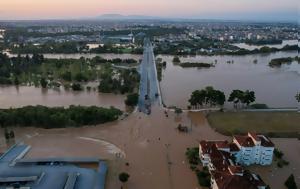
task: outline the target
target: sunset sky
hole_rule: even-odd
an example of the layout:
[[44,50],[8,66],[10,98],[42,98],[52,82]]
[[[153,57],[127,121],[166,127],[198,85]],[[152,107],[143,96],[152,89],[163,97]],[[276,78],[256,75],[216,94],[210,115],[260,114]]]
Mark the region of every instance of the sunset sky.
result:
[[298,11],[298,0],[146,0],[63,0],[0,0],[0,19],[60,19],[79,18],[92,17],[104,14],[142,15],[162,17],[179,18],[225,19],[233,19],[237,20],[241,19],[246,20],[269,20],[280,21],[287,20],[294,21],[299,18]]

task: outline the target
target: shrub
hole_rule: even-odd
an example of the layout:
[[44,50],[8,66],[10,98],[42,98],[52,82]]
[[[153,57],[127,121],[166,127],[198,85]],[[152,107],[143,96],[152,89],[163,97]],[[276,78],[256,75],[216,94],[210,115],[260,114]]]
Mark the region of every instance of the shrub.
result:
[[288,178],[285,183],[284,183],[287,188],[290,189],[297,189],[297,187],[294,176],[292,173]]
[[138,102],[139,95],[136,93],[132,93],[134,94],[128,94],[126,100],[125,99],[125,104],[128,106],[136,106]]

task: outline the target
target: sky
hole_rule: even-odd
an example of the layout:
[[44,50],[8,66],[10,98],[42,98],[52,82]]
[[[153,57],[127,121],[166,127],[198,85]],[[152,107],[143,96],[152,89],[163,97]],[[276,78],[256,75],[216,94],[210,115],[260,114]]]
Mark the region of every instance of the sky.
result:
[[262,20],[285,21],[296,21],[299,17],[298,11],[299,5],[299,0],[0,0],[0,20],[9,20],[48,19],[74,19],[98,16],[104,14],[140,15],[173,18],[189,18],[212,19],[248,20]]

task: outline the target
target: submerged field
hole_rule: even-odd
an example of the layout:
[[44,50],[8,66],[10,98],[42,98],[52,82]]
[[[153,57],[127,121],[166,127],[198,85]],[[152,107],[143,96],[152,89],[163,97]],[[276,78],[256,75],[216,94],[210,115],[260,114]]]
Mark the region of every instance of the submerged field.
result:
[[217,131],[227,135],[245,133],[249,131],[254,131],[254,132],[267,134],[274,137],[299,137],[300,131],[300,113],[294,112],[227,112],[223,113],[221,112],[215,112],[217,113],[212,113],[208,115],[208,120],[211,126],[217,130]]

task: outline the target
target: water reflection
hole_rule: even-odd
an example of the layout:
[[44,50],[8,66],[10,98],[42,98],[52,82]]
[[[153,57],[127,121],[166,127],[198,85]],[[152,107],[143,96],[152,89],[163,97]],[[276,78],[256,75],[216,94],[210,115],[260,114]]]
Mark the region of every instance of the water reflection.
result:
[[38,88],[31,86],[21,86],[17,87],[13,86],[0,87],[0,108],[20,107],[30,105],[41,105],[53,107],[56,106],[62,106],[66,107],[70,105],[96,106],[100,106],[107,107],[114,106],[123,110],[125,110],[124,99],[125,99],[124,95],[107,94],[99,93],[96,91],[90,91],[74,92],[70,90],[58,89],[44,89]]
[[[192,91],[203,88],[207,86],[212,86],[223,91],[228,95],[232,90],[237,89],[247,90],[248,89],[255,91],[258,103],[264,103],[272,107],[297,107],[297,103],[294,97],[296,93],[300,90],[300,74],[299,76],[300,65],[296,62],[294,62],[290,65],[285,65],[280,68],[272,68],[268,66],[269,61],[274,58],[294,56],[298,55],[297,51],[293,52],[280,52],[271,54],[261,55],[233,56],[198,56],[181,58],[181,62],[214,62],[217,60],[216,66],[209,69],[183,68],[172,63],[173,56],[159,56],[165,61],[167,61],[167,67],[163,72],[163,78],[161,83],[162,93],[165,104],[169,106],[174,105],[186,108],[188,104],[188,100]],[[254,60],[258,60],[256,64],[253,64]],[[231,106],[227,104],[226,107]],[[226,63],[230,61],[232,63]]]

